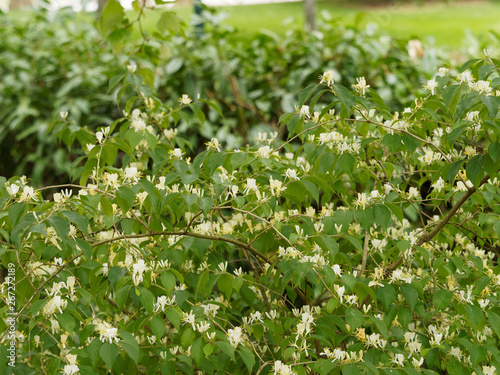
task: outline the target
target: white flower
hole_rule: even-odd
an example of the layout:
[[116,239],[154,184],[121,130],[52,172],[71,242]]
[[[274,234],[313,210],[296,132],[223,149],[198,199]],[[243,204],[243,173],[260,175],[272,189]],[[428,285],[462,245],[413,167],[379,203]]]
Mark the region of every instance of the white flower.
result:
[[420,358],[418,361],[416,358],[412,358],[412,365],[416,368],[420,368],[422,366],[424,359],[425,358]]
[[103,139],[104,135],[102,131],[98,131],[97,133],[96,131],[96,138],[99,143],[100,144],[101,144]]
[[361,78],[356,78],[357,83],[353,85],[353,86],[358,93],[360,93],[360,95],[364,96],[365,94],[366,89],[370,87],[370,85],[367,85],[364,77],[359,77]]
[[165,307],[173,305],[175,302],[175,296],[172,297],[172,300],[170,297],[164,296],[160,296],[156,298],[158,299],[154,305],[154,311],[157,312],[161,310],[162,312],[165,311]]
[[283,364],[280,360],[276,360],[273,366],[274,372],[274,374],[272,375],[295,375],[296,373],[297,372],[293,371],[291,366]]
[[358,193],[358,197],[353,203],[353,204],[355,207],[359,207],[363,210],[365,209],[368,203],[368,199],[367,198],[366,193]]
[[299,176],[298,178],[296,170],[288,168],[285,173],[285,176],[291,180],[299,180]]
[[247,178],[246,186],[243,192],[244,194],[248,194],[251,191],[257,192],[258,191],[258,187],[256,183],[256,180],[252,178]]
[[438,86],[438,83],[433,79],[431,80],[429,80],[425,86],[424,84],[424,89],[427,90],[431,92],[431,95],[435,95],[435,91]]
[[182,150],[180,148],[176,148],[173,150],[169,150],[170,158],[174,158],[178,160],[182,160],[183,156],[182,157],[183,153]]
[[469,86],[474,80],[474,78],[470,72],[463,72],[457,75],[457,79],[459,82],[460,83],[467,83]]
[[224,272],[228,272],[227,271],[228,262],[226,261],[227,262],[222,262],[218,264],[218,267],[220,271],[224,273]]
[[196,325],[196,328],[198,332],[203,333],[210,329],[210,324],[206,322],[203,322]]
[[139,132],[142,133],[146,130],[147,126],[146,123],[143,118],[133,118],[131,122],[131,128],[134,129],[135,132]]
[[423,47],[421,41],[417,39],[413,39],[408,42],[408,52],[409,56],[413,61],[417,61],[417,57],[422,58],[424,54],[424,52]]
[[233,329],[229,329],[227,333],[227,337],[231,345],[234,349],[244,340],[244,335],[242,330],[241,327],[236,327]]
[[440,177],[435,183],[431,185],[438,193],[445,187],[445,183],[442,177]]
[[206,145],[207,146],[207,150],[215,150],[218,152],[220,152],[220,148],[221,144],[219,142],[217,138],[212,138],[211,141],[207,142]]
[[62,314],[63,310],[67,305],[67,301],[63,299],[62,299],[60,295],[56,295],[52,297],[54,298],[49,299],[47,303],[44,306],[42,310],[42,314],[47,317],[48,317],[53,314],[54,314],[58,311]]
[[195,321],[196,317],[194,313],[191,310],[189,313],[183,312],[183,316],[182,320],[183,324],[190,324],[192,327],[194,331],[195,329]]
[[496,373],[496,367],[494,366],[482,366],[482,370],[484,375],[495,375]]
[[140,174],[140,173],[136,167],[126,167],[124,171],[124,180],[127,181],[132,181],[136,182],[139,180]]
[[117,342],[119,341],[118,334],[118,329],[113,327],[104,321],[103,323],[99,323],[96,328],[100,336],[100,340],[103,342],[109,341],[110,345],[113,341]]
[[168,139],[170,140],[175,138],[178,132],[178,129],[165,129],[164,132],[164,136]]
[[332,269],[336,275],[340,277],[342,273],[342,271],[340,265],[336,264],[332,266]]
[[253,313],[250,313],[250,324],[252,324],[256,321],[263,323],[261,311],[257,311]]
[[129,64],[127,66],[128,71],[132,74],[135,73],[136,69],[137,69],[137,65],[133,63]]
[[268,159],[270,156],[272,150],[271,150],[270,146],[266,145],[261,147],[257,150],[256,155],[259,158]]
[[320,85],[321,83],[325,83],[329,86],[332,86],[334,83],[334,71],[332,70],[328,70],[324,72],[323,75],[320,75]]
[[306,105],[304,105],[300,108],[299,115],[300,117],[305,118],[310,118],[310,107]]
[[13,183],[10,186],[6,185],[7,193],[8,191],[9,195],[14,196],[17,194],[20,189],[21,188],[17,185]]
[[143,281],[143,274],[149,270],[149,269],[142,258],[137,261],[138,262],[133,264],[133,273],[132,277],[135,285],[137,286],[139,283]]
[[492,89],[490,86],[490,82],[482,80],[480,80],[470,85],[470,88],[474,91],[476,91],[480,93],[480,94],[491,95],[492,95]]
[[404,359],[405,359],[403,354],[399,353],[397,354],[395,354],[393,359],[392,362],[398,366],[403,366]]
[[381,239],[383,240],[377,239],[376,238],[371,240],[371,243],[374,249],[375,250],[381,252],[379,253],[383,253],[383,251],[387,245],[387,239],[385,238]]
[[31,200],[38,201],[38,199],[36,197],[36,193],[34,189],[32,187],[28,186],[24,186],[23,191],[20,198],[20,201],[26,201]]
[[187,94],[183,94],[179,99],[178,101],[183,105],[189,105],[192,101],[192,100]]
[[340,287],[337,284],[336,286],[335,284],[334,289],[338,296],[341,303],[343,302],[343,296],[345,292],[345,288],[344,286]]
[[204,308],[204,314],[208,317],[210,318],[214,318],[216,316],[218,309],[219,311],[220,306],[215,304],[209,303],[205,305],[200,306]]
[[419,194],[419,193],[418,189],[414,187],[410,187],[408,193],[408,199],[417,198],[418,198]]
[[287,188],[282,186],[282,182],[278,180],[274,180],[271,176],[270,181],[270,187],[272,195],[277,197],[280,196],[281,192],[283,192]]
[[444,77],[448,74],[449,70],[448,68],[442,67],[440,68],[439,69],[438,74],[440,77]]
[[63,369],[63,375],[74,375],[79,373],[79,367],[75,364],[71,364],[69,365],[65,365]]

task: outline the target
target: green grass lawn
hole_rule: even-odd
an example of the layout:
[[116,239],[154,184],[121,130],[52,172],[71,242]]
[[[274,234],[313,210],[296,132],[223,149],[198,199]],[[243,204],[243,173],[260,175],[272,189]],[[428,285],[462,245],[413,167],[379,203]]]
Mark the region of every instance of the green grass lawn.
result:
[[[424,5],[397,5],[385,7],[363,7],[354,5],[349,1],[332,0],[317,2],[318,15],[325,9],[339,24],[364,26],[370,23],[376,24],[380,30],[388,32],[391,36],[404,38],[413,37],[425,39],[433,37],[437,45],[446,46],[455,49],[463,45],[464,30],[469,30],[476,34],[486,35],[490,29],[500,33],[500,2],[477,1],[471,2],[447,3]],[[217,7],[221,11],[227,13],[228,17],[224,22],[236,28],[246,36],[251,37],[253,33],[263,29],[271,30],[278,33],[284,33],[283,21],[288,21],[288,25],[302,26],[304,22],[302,2],[225,7]],[[192,7],[177,6],[173,8],[185,19],[189,19]]]

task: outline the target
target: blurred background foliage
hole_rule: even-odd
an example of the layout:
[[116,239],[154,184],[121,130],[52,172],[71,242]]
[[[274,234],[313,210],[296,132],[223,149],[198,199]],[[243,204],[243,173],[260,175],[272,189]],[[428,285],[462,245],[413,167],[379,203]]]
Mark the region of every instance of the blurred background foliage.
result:
[[[175,107],[180,96],[186,93],[193,98],[209,99],[220,108],[220,114],[200,102],[191,116],[184,117],[174,124],[189,142],[193,152],[199,151],[207,140],[216,137],[225,145],[235,148],[252,142],[258,132],[278,131],[277,123],[281,114],[293,110],[301,90],[326,70],[334,70],[337,81],[346,86],[352,85],[358,77],[363,77],[395,109],[409,105],[421,90],[414,90],[432,76],[440,66],[457,66],[453,61],[457,56],[448,54],[440,47],[424,42],[421,48],[409,54],[408,38],[391,36],[372,23],[366,24],[360,21],[367,16],[361,13],[348,25],[340,23],[337,17],[323,10],[317,20],[318,30],[305,33],[301,23],[288,20],[276,31],[259,29],[262,24],[256,24],[251,37],[244,29],[231,26],[234,19],[213,8],[205,7],[201,16],[191,18],[193,24],[205,23],[203,34],[185,25],[171,12],[127,12],[126,17],[131,23],[118,28],[102,30],[91,14],[80,13],[65,9],[55,12],[42,9],[35,11],[0,14],[0,91],[2,98],[0,109],[0,176],[27,175],[37,186],[69,182],[71,163],[83,152],[64,134],[70,134],[68,127],[94,130],[97,126],[108,125],[120,117],[127,97],[126,91],[117,78],[125,74],[128,64],[136,64],[155,95],[169,106]],[[469,35],[468,50],[463,51],[464,56],[476,54],[486,42]],[[124,38],[137,39],[136,44],[121,44]],[[488,47],[496,40],[493,32],[487,41]],[[180,5],[176,10],[182,15],[188,7]],[[60,112],[68,112],[67,122],[61,120]],[[286,8],[292,4],[270,4]],[[97,30],[107,35],[103,40]],[[251,18],[251,9],[249,5],[247,17]],[[281,128],[280,137],[287,136]]]

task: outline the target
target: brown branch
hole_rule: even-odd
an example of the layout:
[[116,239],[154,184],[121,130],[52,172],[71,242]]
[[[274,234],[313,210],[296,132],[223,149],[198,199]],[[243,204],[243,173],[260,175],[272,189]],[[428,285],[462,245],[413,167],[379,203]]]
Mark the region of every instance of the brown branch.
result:
[[[436,226],[433,231],[428,234],[423,234],[418,241],[414,247],[422,246],[423,244],[428,242],[438,234],[441,230],[452,218],[455,214],[468,199],[477,191],[476,187],[470,187],[467,191],[460,199],[451,209],[445,217]],[[402,264],[403,260],[402,258],[398,258],[386,267],[385,273],[387,274],[393,271]],[[479,182],[478,188],[482,186],[491,176],[487,175]]]

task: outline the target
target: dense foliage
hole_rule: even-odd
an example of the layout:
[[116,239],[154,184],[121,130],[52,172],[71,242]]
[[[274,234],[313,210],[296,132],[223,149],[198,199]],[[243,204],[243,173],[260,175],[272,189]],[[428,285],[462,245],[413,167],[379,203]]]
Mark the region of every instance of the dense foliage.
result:
[[[132,27],[121,29],[100,26],[99,30],[109,41],[102,41],[89,20],[82,16],[77,18],[71,13],[36,13],[36,20],[12,20],[0,13],[0,92],[4,93],[0,113],[0,147],[5,162],[0,167],[0,175],[10,176],[27,174],[37,186],[70,180],[68,164],[80,155],[79,150],[67,149],[57,143],[56,133],[47,130],[60,119],[60,112],[68,112],[71,125],[95,131],[97,126],[110,124],[122,115],[114,100],[120,87],[114,84],[108,92],[109,79],[125,72],[125,65],[133,61],[138,67],[138,72],[163,102],[173,106],[179,96],[186,93],[195,98],[199,93],[218,104],[222,117],[208,110],[208,106],[199,106],[205,116],[191,116],[181,121],[178,127],[198,152],[205,142],[216,136],[235,147],[251,142],[258,131],[278,131],[277,120],[282,112],[293,111],[294,99],[302,89],[326,69],[333,69],[337,80],[345,85],[364,75],[372,87],[376,88],[394,110],[411,102],[421,82],[437,68],[437,62],[432,58],[422,67],[412,61],[408,55],[406,41],[392,39],[371,29],[339,28],[332,20],[320,22],[320,31],[310,34],[291,29],[284,37],[266,33],[259,34],[254,40],[242,42],[238,33],[224,27],[221,16],[207,11],[204,15],[206,30],[202,36],[181,37],[182,23],[170,12],[160,19],[160,27],[141,44],[123,43],[124,38],[133,40]],[[111,8],[112,15],[122,15],[123,10]]]
[[[28,177],[0,178],[0,255],[8,273],[2,288],[0,366],[6,374],[175,374],[410,374],[495,374],[500,367],[499,243],[500,95],[500,64],[487,50],[484,57],[467,62],[456,73],[442,66],[423,85],[412,88],[419,98],[395,111],[363,75],[344,82],[333,67],[312,78],[294,99],[294,108],[279,117],[280,132],[259,131],[251,143],[233,149],[214,136],[198,151],[191,151],[187,126],[197,121],[224,122],[221,100],[201,90],[199,99],[190,92],[177,95],[175,102],[162,96],[168,89],[160,89],[139,52],[123,71],[109,80],[122,117],[94,130],[74,120],[69,112],[53,123],[54,132],[65,144],[84,153],[70,165],[77,182],[36,189]],[[122,20],[108,8],[107,14],[116,24],[99,30],[117,48],[124,48]],[[254,113],[243,103],[234,102],[244,117]]]

